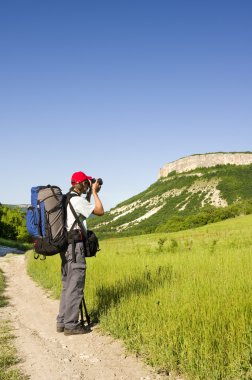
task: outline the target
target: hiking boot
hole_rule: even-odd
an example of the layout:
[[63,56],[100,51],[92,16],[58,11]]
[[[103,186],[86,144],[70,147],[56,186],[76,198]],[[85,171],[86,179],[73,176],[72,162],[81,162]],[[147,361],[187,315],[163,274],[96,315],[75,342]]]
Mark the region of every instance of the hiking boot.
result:
[[56,327],[56,331],[59,333],[64,332],[64,326],[57,325]]
[[64,335],[70,335],[85,334],[91,332],[91,329],[89,327],[85,326],[84,327],[82,326],[78,326],[73,329],[66,329],[65,327],[64,331]]

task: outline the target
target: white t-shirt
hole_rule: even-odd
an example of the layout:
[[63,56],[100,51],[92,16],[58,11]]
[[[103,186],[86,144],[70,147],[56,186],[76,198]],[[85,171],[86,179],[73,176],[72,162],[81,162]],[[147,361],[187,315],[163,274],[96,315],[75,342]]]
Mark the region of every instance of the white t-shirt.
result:
[[[83,225],[86,230],[87,230],[87,226],[85,218],[88,218],[92,213],[95,207],[95,205],[89,202],[82,196],[73,196],[70,200],[71,203],[75,211]],[[67,210],[67,219],[66,223],[68,232],[70,230],[72,226],[75,221],[75,217],[71,211],[69,204],[68,203]],[[74,228],[75,229],[81,229],[76,221]]]

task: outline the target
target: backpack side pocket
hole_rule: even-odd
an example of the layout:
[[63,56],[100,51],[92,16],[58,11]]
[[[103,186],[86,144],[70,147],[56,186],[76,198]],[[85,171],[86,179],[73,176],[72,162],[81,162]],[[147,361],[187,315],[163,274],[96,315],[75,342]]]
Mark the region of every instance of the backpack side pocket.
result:
[[40,236],[39,227],[39,219],[38,210],[32,206],[30,206],[27,211],[26,216],[26,226],[29,233],[30,234],[35,237],[39,237]]

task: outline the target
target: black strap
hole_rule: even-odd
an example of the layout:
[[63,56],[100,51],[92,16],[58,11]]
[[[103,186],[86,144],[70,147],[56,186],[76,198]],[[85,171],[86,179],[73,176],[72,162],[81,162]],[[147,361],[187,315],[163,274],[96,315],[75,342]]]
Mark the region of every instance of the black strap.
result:
[[[69,193],[66,196],[66,203],[65,207],[67,208],[68,203],[70,207],[73,214],[76,220],[77,217],[78,219],[78,217],[70,201],[70,199],[74,196],[79,196],[78,192],[73,194]],[[72,238],[70,239],[72,247],[72,252],[73,262],[76,263],[76,258],[75,247],[76,245],[74,237],[72,235]],[[76,221],[75,219],[75,221],[68,232],[70,234],[73,230]]]
[[[73,207],[71,203],[70,198],[68,202],[70,207],[70,208],[75,218],[75,220],[78,224],[79,228],[80,228],[83,235],[85,239],[86,245],[85,243],[85,248],[87,253],[86,256],[90,256],[89,247],[89,245],[87,243],[87,232],[84,227],[80,220],[79,216],[78,216]],[[72,230],[74,224],[73,224],[70,231]],[[86,219],[85,216],[84,218]]]
[[[72,211],[75,218],[76,219],[76,215],[77,217],[75,210],[73,211],[72,207],[71,206],[72,206],[70,200],[71,198],[77,196],[81,196],[76,192],[72,193],[70,192],[66,194],[66,201],[65,206],[66,210],[69,203],[71,210]],[[75,220],[69,231],[70,232],[72,231],[74,226],[75,226],[76,221],[77,220]]]
[[[73,262],[76,263],[76,257],[75,248],[76,246],[74,237],[73,237],[69,240],[71,241],[72,249],[72,254]],[[69,205],[71,209],[71,210],[75,217],[78,215],[75,212],[73,207],[72,206],[70,201],[69,200]],[[69,232],[71,232],[73,230],[74,222],[73,224]]]
[[[81,222],[79,217],[75,211],[69,199],[69,203],[68,201],[71,210],[75,218],[75,220],[78,224],[78,226],[79,226],[84,237],[86,237],[86,231]],[[73,226],[74,225],[72,225],[71,230]],[[84,218],[86,219],[85,216]]]

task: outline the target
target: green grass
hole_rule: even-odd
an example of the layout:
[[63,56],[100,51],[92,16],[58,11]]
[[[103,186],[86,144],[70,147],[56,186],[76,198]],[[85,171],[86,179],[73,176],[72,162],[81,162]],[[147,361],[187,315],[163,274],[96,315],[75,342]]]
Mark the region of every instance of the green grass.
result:
[[[22,372],[14,367],[20,361],[17,355],[16,349],[13,345],[13,341],[14,337],[11,331],[11,326],[9,321],[4,320],[0,318],[0,380],[26,380],[29,378],[21,373]],[[0,269],[0,308],[5,307],[8,302],[4,295],[5,283],[3,274]]]
[[13,240],[2,238],[0,236],[0,245],[5,246],[6,246],[19,249],[25,251],[29,249],[31,249],[32,245],[31,243],[26,243],[18,242]]
[[[96,258],[88,259],[86,290],[86,300],[94,320],[99,320],[101,329],[124,341],[128,349],[142,356],[144,360],[161,371],[181,373],[189,379],[198,380],[224,380],[252,379],[252,236],[251,232],[252,216],[248,215],[209,225],[196,229],[167,234],[154,234],[100,241],[101,251]],[[28,255],[28,271],[34,279],[48,289],[52,290],[54,297],[60,297],[60,259],[57,255],[44,261],[34,260],[31,251]]]

